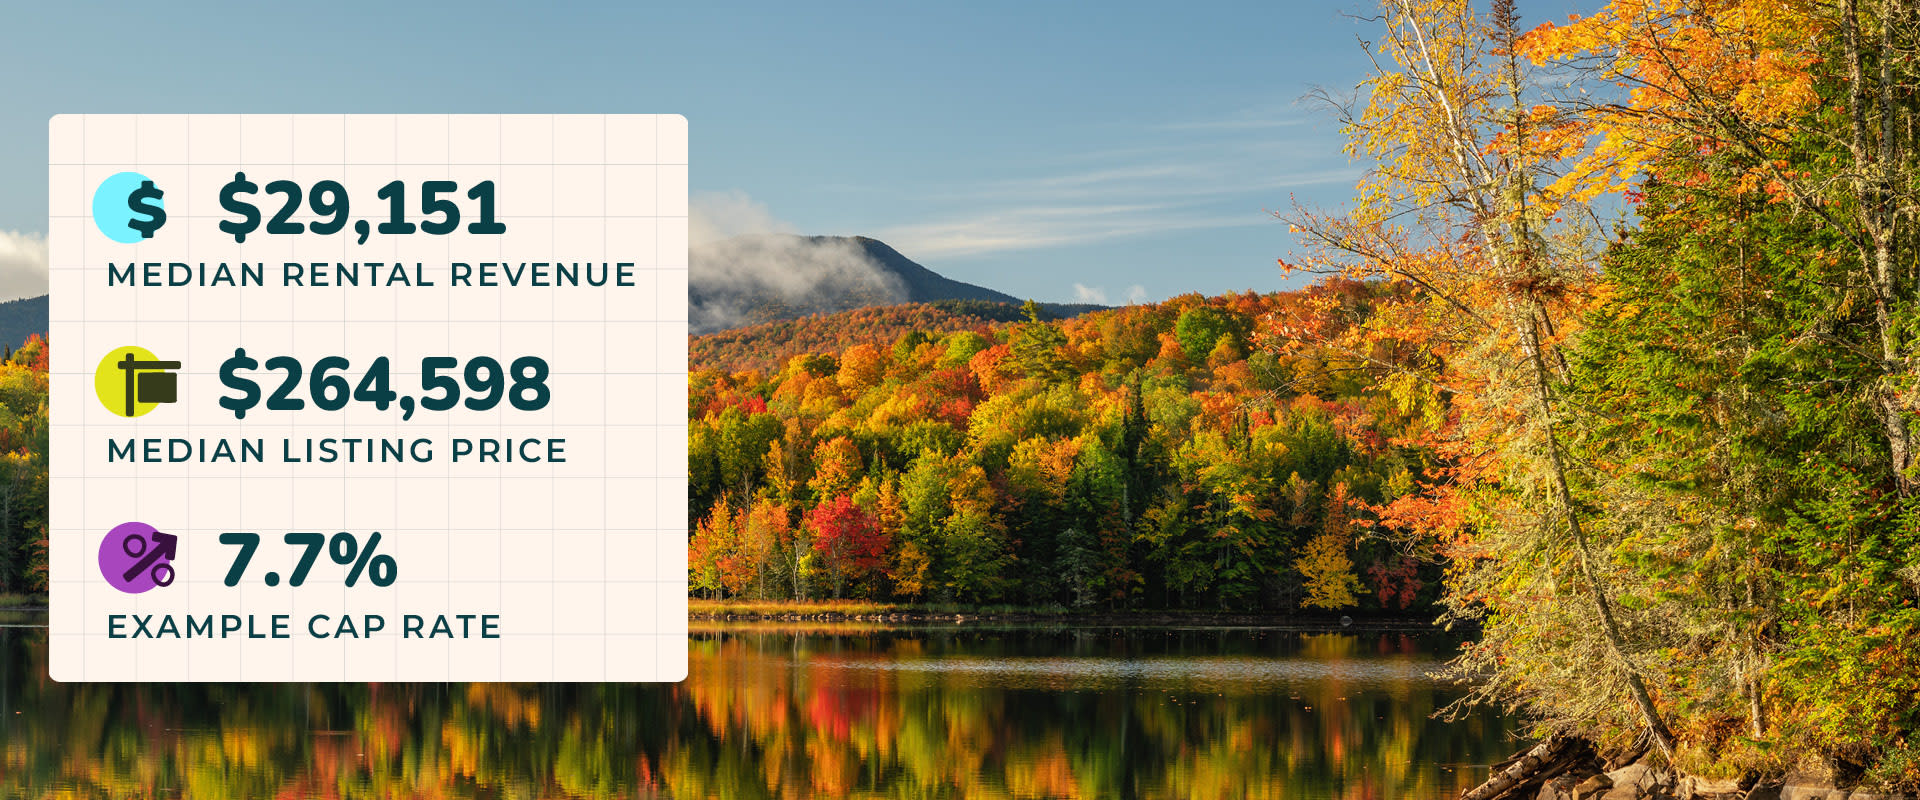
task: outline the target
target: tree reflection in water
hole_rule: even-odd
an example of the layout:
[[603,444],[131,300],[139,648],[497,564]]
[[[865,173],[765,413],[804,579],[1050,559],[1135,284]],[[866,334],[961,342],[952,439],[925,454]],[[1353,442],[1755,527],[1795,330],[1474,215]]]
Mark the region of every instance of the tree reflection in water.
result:
[[695,626],[687,681],[678,685],[339,684],[169,685],[58,684],[45,677],[45,631],[0,627],[0,798],[456,798],[615,797],[736,798],[880,797],[897,798],[1444,798],[1485,777],[1485,764],[1512,749],[1506,721],[1488,715],[1449,723],[1431,717],[1455,692],[1427,674],[1440,667],[1448,645],[1431,637],[1396,634],[1306,634],[1240,629],[911,628]]

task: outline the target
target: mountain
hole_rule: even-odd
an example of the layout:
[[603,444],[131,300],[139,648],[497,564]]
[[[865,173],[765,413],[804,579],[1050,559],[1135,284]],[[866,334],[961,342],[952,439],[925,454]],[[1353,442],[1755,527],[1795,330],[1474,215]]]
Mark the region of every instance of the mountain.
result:
[[997,291],[947,278],[909,259],[887,244],[867,237],[852,237],[852,241],[858,244],[869,258],[873,259],[883,269],[900,278],[908,292],[906,300],[910,302],[929,302],[937,300],[981,300],[1019,305],[1023,300]]
[[[735,237],[694,247],[690,254],[689,308],[691,333],[698,335],[763,323],[869,307],[942,301],[974,301],[1018,306],[1022,299],[994,290],[948,278],[906,257],[884,242],[866,237],[809,236],[764,234]],[[1055,317],[1070,317],[1102,306],[1048,303],[1042,306]]]
[[45,335],[49,329],[49,307],[47,294],[36,297],[0,302],[0,345],[7,347],[16,347],[25,342],[30,335],[36,334]]

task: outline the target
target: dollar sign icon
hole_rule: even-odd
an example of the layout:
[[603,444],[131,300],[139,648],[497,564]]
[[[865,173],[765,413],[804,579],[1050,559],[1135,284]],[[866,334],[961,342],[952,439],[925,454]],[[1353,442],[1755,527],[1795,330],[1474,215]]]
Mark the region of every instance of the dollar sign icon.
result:
[[123,244],[135,244],[151,238],[165,220],[163,193],[149,177],[138,172],[127,171],[116,173],[106,178],[94,192],[91,205],[93,222],[100,232],[110,240]]
[[244,243],[247,234],[251,232],[258,226],[260,219],[259,210],[251,203],[237,196],[243,194],[251,194],[258,191],[259,187],[247,179],[244,172],[236,172],[234,179],[224,186],[220,195],[220,203],[227,212],[243,215],[240,221],[220,221],[219,226],[222,231],[234,236],[236,243]]
[[236,374],[238,370],[252,370],[258,368],[258,362],[246,354],[244,348],[236,348],[234,355],[222,364],[220,375],[222,383],[226,386],[241,392],[240,397],[221,397],[218,402],[221,406],[233,412],[237,419],[244,419],[248,410],[258,403],[260,396],[258,384],[250,378]]
[[153,181],[146,180],[127,197],[128,208],[136,215],[145,214],[147,219],[130,218],[126,224],[130,228],[138,232],[145,239],[151,239],[156,231],[165,223],[167,216],[160,202],[165,193],[156,187]]

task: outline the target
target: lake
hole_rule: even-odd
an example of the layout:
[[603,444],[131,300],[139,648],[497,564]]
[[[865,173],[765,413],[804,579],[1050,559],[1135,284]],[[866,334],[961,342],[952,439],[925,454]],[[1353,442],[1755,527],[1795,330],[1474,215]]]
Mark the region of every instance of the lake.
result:
[[1508,720],[1483,712],[1450,723],[1434,716],[1459,690],[1431,676],[1453,649],[1449,639],[1431,634],[1363,632],[1309,633],[1259,628],[932,624],[907,627],[693,623],[688,680],[678,685],[337,684],[165,685],[59,684],[47,679],[44,619],[0,613],[0,798],[649,798],[1450,798],[1485,778],[1489,764],[1516,750]]

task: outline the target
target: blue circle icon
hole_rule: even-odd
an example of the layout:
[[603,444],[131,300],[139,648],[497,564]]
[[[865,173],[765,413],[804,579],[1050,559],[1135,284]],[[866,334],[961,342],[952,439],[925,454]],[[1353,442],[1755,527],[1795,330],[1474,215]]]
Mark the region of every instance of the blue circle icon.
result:
[[121,243],[136,243],[151,236],[153,232],[165,218],[162,193],[153,186],[151,179],[137,172],[120,172],[109,177],[100,184],[93,197],[92,208],[93,219],[101,232],[114,241]]

